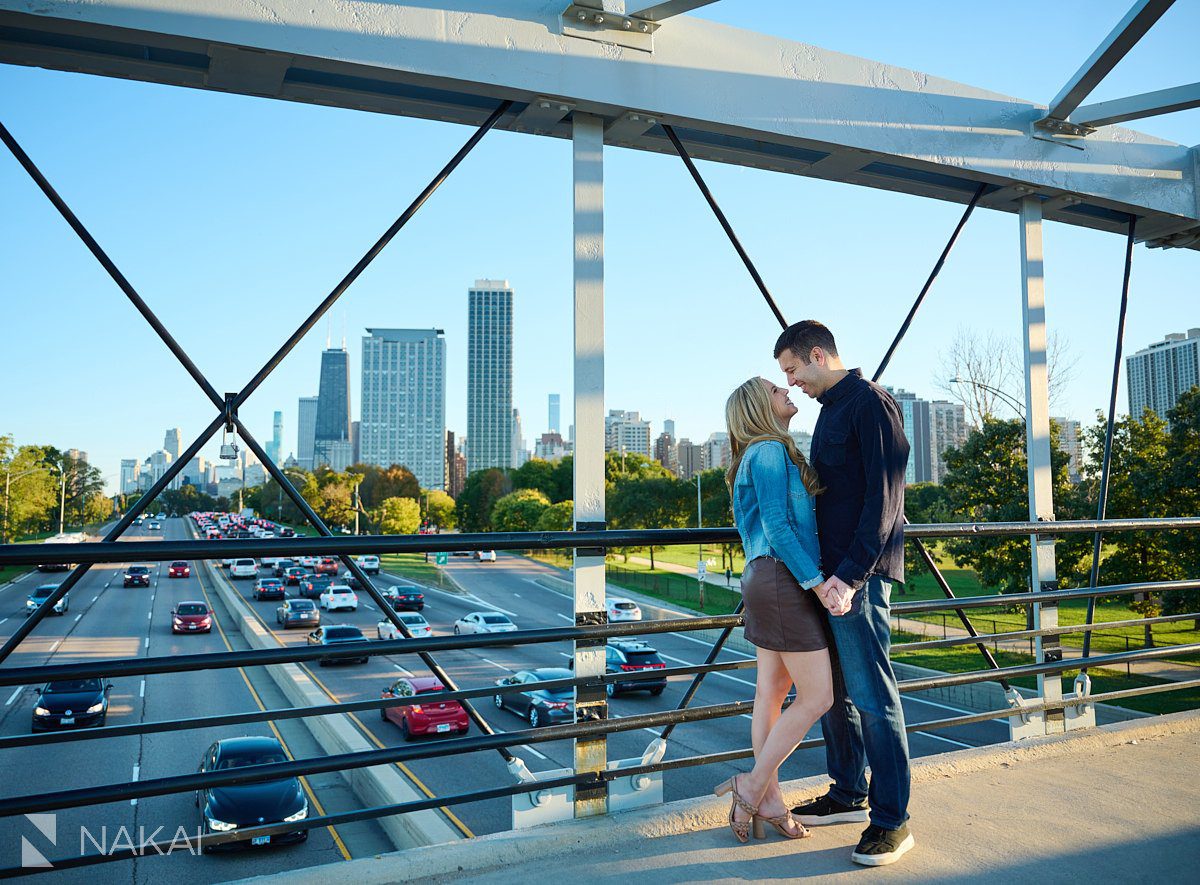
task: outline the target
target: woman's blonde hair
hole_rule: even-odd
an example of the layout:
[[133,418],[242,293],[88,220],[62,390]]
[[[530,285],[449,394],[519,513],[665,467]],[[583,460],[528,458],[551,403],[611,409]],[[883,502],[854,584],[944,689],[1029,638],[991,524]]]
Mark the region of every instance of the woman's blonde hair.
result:
[[822,492],[818,476],[774,413],[770,396],[762,378],[753,377],[736,388],[728,398],[725,409],[727,428],[731,446],[732,460],[725,478],[732,494],[738,469],[748,447],[757,441],[772,440],[782,443],[790,459],[799,469],[803,484],[811,496]]

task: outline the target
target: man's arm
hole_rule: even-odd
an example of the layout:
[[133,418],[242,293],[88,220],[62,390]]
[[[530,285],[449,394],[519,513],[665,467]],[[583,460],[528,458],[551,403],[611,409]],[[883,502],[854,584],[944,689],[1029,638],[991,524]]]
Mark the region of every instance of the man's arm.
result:
[[834,575],[854,590],[860,587],[877,563],[903,509],[906,464],[909,447],[900,416],[873,392],[862,397],[852,419],[860,442],[866,486],[862,513],[851,544],[844,558],[834,571]]

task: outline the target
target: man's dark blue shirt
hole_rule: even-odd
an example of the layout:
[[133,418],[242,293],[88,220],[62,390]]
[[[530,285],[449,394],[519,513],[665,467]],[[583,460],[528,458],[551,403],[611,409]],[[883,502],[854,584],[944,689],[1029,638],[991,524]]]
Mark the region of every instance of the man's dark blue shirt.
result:
[[857,590],[872,573],[904,582],[903,534],[905,475],[910,450],[899,407],[885,389],[863,378],[860,369],[854,369],[817,399],[823,405],[815,426],[810,459],[825,490],[815,499],[822,572],[827,576],[835,575]]

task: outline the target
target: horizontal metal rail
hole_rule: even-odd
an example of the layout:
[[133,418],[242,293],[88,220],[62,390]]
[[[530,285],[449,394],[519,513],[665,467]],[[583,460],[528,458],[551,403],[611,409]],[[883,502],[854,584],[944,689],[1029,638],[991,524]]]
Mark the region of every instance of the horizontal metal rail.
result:
[[[503,550],[566,549],[584,547],[608,549],[637,546],[667,546],[706,543],[738,543],[737,529],[725,527],[694,529],[642,529],[596,531],[467,533],[432,535],[372,535],[298,538],[99,542],[86,544],[0,544],[0,565],[33,565],[42,562],[103,563],[239,557],[282,556],[318,553],[337,555]],[[1094,520],[1048,522],[953,523],[909,525],[903,530],[906,538],[994,537],[1079,534],[1161,530],[1200,530],[1200,517]]]
[[1077,633],[1098,632],[1110,629],[1167,623],[1193,619],[1200,620],[1200,612],[1182,614],[1086,624],[1071,625],[1046,628],[966,636],[892,644],[891,649],[892,654],[965,645],[977,645],[981,640],[996,642],[1014,641],[1042,636],[1058,636]]
[[1180,590],[1200,589],[1200,579],[1168,582],[1144,582],[1032,593],[1028,592],[975,597],[959,597],[952,599],[919,600],[897,603],[891,606],[890,615],[897,616],[953,609],[984,608],[998,606],[1020,606],[1097,597],[1106,597]]

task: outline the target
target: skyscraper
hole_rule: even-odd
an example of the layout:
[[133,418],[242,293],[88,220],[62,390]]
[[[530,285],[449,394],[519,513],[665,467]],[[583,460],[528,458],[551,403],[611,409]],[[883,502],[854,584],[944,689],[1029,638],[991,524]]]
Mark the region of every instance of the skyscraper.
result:
[[513,422],[513,436],[512,443],[513,447],[511,465],[514,468],[518,468],[529,460],[529,453],[525,446],[525,441],[523,435],[522,425],[519,410],[515,407],[512,414]]
[[901,389],[885,388],[895,400],[900,408],[903,417],[905,434],[910,444],[910,451],[906,474],[906,483],[932,482],[930,404],[913,393]]
[[466,458],[469,473],[492,467],[508,468],[512,466],[513,445],[512,402],[512,369],[513,291],[506,281],[477,280],[468,293],[468,424]]
[[605,451],[629,454],[640,454],[649,459],[652,454],[649,422],[641,419],[640,413],[621,410],[611,410],[605,417]]
[[679,466],[676,443],[669,433],[663,432],[654,442],[654,458],[664,467],[673,473],[678,473]]
[[446,455],[446,490],[452,497],[457,498],[463,490],[466,479],[466,461],[461,449],[461,444],[456,444],[455,434],[451,431],[447,431],[445,447]]
[[340,348],[328,348],[322,352],[318,398],[314,438],[313,466],[327,465],[335,470],[343,470],[349,465],[351,457],[350,434],[350,399],[348,354],[344,346]]
[[699,472],[704,469],[704,445],[694,444],[684,437],[677,445],[677,455],[679,467],[679,474],[682,479],[690,480]]
[[120,494],[126,494],[135,491],[139,488],[140,462],[136,459],[121,459],[120,482]]
[[943,483],[948,471],[944,455],[951,447],[960,449],[970,433],[966,421],[964,405],[941,400],[930,402],[929,408],[931,431],[930,437],[931,459],[931,481],[939,484]]
[[171,428],[166,431],[164,441],[163,449],[169,453],[173,461],[178,459],[180,454],[181,448],[180,438],[181,432],[179,428]]
[[1190,328],[1186,334],[1174,333],[1126,358],[1130,417],[1140,419],[1148,407],[1164,420],[1183,393],[1200,383],[1200,328]]
[[273,415],[273,427],[272,438],[264,447],[267,454],[273,462],[279,463],[282,455],[283,416],[281,411],[275,411]]
[[548,433],[556,433],[561,430],[560,423],[560,395],[556,393],[551,393],[548,398]]
[[315,433],[318,404],[318,397],[300,397],[298,407],[296,461],[303,469],[310,470],[314,467],[314,451]]
[[361,409],[359,433],[359,457],[363,463],[386,467],[396,464],[408,467],[424,489],[444,489],[446,480],[446,453],[445,400],[446,396],[444,331],[437,329],[370,329],[363,339]]
[[1063,417],[1055,417],[1051,419],[1058,427],[1058,445],[1068,456],[1068,479],[1073,483],[1079,483],[1082,478],[1081,473],[1083,454],[1081,437],[1082,433],[1081,422]]

